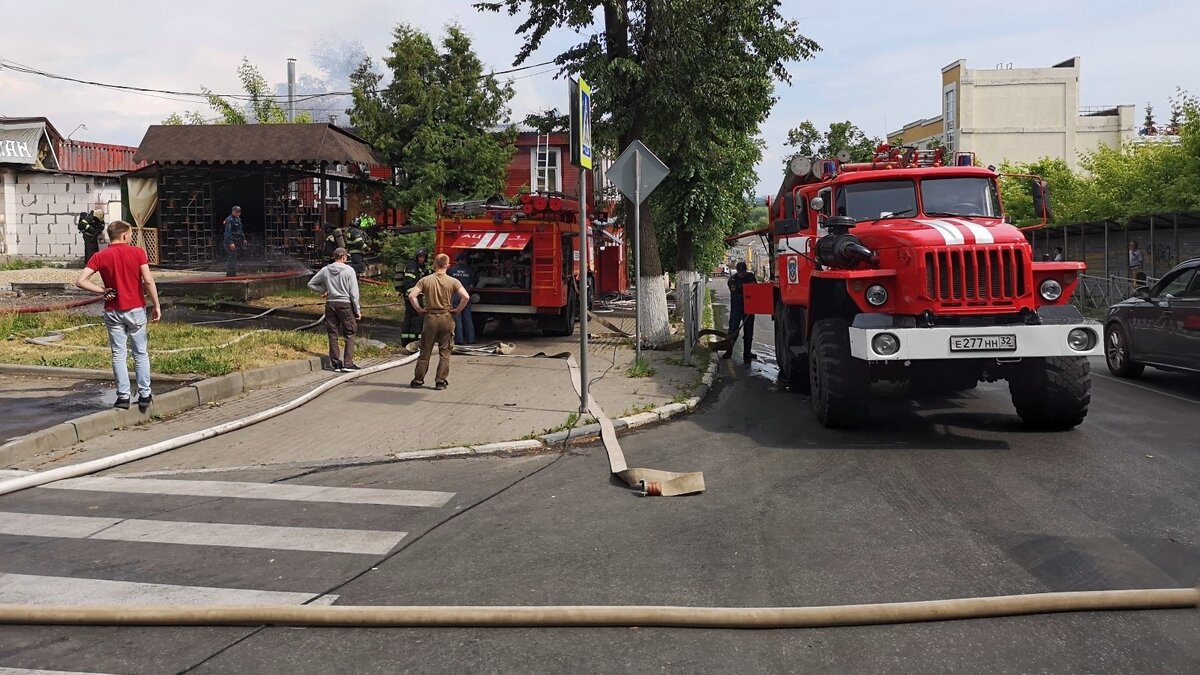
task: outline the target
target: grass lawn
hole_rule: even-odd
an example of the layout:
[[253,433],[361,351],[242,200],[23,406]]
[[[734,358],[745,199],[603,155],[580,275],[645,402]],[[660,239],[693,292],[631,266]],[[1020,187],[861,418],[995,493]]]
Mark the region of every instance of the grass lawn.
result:
[[[363,317],[399,322],[403,321],[404,309],[399,295],[390,283],[384,286],[360,283],[360,296]],[[318,315],[324,312],[324,301],[319,295],[306,289],[294,289],[278,293],[251,301],[251,304],[264,307],[287,307],[294,311],[310,313]]]
[[[326,353],[328,344],[324,333],[300,333],[289,331],[265,331],[252,334],[227,347],[223,345],[251,333],[253,329],[199,327],[184,323],[162,321],[149,326],[149,343],[152,371],[165,374],[197,374],[213,376]],[[35,314],[0,314],[0,363],[96,369],[109,369],[111,365],[106,332],[98,317],[58,312]],[[64,333],[62,344],[95,347],[88,350],[30,344],[24,338],[45,336],[52,332],[86,325],[98,324]],[[386,353],[378,348],[359,348],[358,353],[365,357]],[[179,353],[156,353],[160,350],[202,347]]]

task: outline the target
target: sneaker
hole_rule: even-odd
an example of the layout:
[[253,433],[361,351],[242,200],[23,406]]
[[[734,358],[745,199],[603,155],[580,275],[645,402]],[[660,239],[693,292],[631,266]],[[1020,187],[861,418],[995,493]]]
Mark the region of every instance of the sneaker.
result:
[[124,409],[126,410],[130,408],[130,396],[118,396],[114,404],[114,408]]
[[341,361],[331,361],[330,365],[328,369],[335,372],[343,372],[343,365]]
[[361,370],[361,367],[356,364],[350,364],[342,366],[342,372],[351,372]]
[[437,381],[435,384],[435,390],[445,390],[448,386],[448,381]]
[[137,403],[140,412],[145,413],[151,405],[153,398],[152,394],[143,397],[139,396]]
[[758,358],[756,354],[748,352],[748,353],[744,354],[744,361],[749,362],[757,359]]
[[410,387],[415,388],[419,388],[423,387],[423,382],[415,379],[410,382]]

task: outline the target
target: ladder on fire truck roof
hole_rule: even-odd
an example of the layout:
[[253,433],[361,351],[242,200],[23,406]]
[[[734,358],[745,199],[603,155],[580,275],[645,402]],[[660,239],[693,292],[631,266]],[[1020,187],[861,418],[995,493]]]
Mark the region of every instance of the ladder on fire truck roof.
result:
[[537,137],[537,144],[535,150],[535,172],[533,178],[532,192],[543,193],[557,190],[557,185],[550,185],[550,133],[543,134],[539,133]]

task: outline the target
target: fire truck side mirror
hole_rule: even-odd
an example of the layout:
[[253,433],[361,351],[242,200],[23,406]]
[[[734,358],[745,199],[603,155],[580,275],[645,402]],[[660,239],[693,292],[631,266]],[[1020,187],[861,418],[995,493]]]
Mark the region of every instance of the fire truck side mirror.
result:
[[1031,185],[1031,190],[1035,215],[1043,220],[1044,223],[1050,222],[1053,218],[1050,202],[1050,192],[1048,184],[1043,180],[1034,180]]

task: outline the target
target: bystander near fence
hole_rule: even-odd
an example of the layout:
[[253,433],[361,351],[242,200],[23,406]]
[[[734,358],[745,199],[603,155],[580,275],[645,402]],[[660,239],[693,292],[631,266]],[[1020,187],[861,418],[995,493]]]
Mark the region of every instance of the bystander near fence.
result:
[[[1067,261],[1084,261],[1088,268],[1072,298],[1072,303],[1084,310],[1102,310],[1114,303],[1131,296],[1135,289],[1143,285],[1151,285],[1174,266],[1184,261],[1200,256],[1200,212],[1192,211],[1139,215],[1124,221],[1106,220],[1055,226],[1028,232],[1035,260],[1042,260],[1047,254],[1052,258],[1056,248],[1062,247]],[[1130,267],[1129,251],[1131,242],[1136,242],[1142,253],[1141,280]]]

